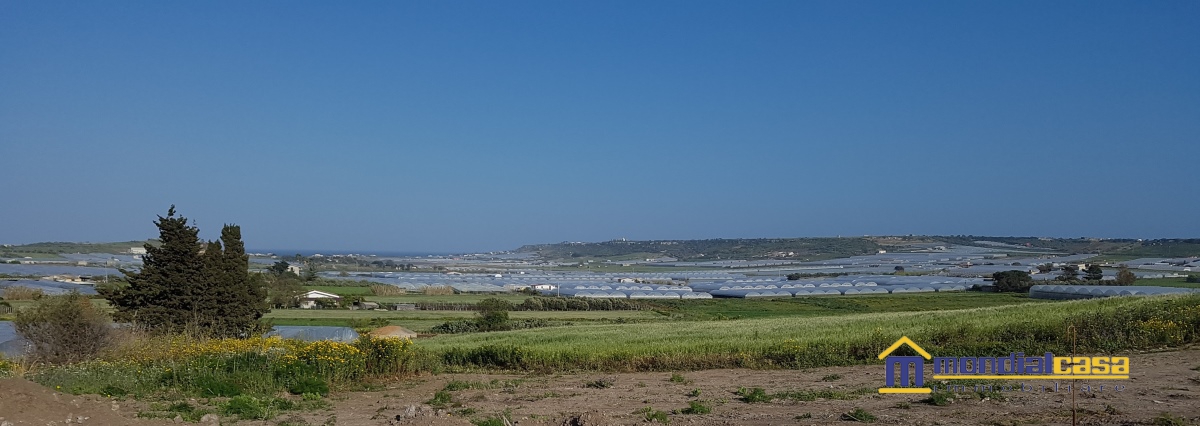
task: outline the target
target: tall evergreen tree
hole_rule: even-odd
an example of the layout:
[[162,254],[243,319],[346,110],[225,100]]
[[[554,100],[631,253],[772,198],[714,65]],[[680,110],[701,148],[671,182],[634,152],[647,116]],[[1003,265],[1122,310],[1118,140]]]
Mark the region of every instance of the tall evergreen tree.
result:
[[176,217],[173,205],[165,218],[160,216],[156,223],[160,231],[161,247],[146,245],[147,253],[144,258],[141,272],[125,272],[129,281],[128,287],[108,290],[104,294],[116,309],[118,319],[135,322],[156,331],[176,332],[188,329],[208,335],[226,337],[245,337],[261,331],[258,321],[269,308],[261,281],[251,280],[248,271],[248,260],[238,225],[225,225],[220,241],[200,242],[197,228],[187,225],[187,218]]
[[215,310],[222,322],[218,327],[222,335],[231,336],[241,336],[256,333],[259,324],[258,320],[269,310],[266,292],[261,281],[251,280],[248,272],[249,264],[239,226],[226,224],[222,229],[221,240],[224,249],[221,255],[218,269],[214,275],[217,277],[212,283],[210,291],[211,299],[220,303]]
[[181,331],[197,314],[196,303],[200,296],[194,287],[202,280],[201,271],[200,244],[197,227],[189,226],[186,217],[177,215],[173,204],[165,217],[159,216],[155,223],[159,230],[161,245],[156,247],[148,243],[144,246],[147,252],[143,257],[142,270],[135,272],[123,271],[130,285],[122,288],[109,289],[105,295],[116,310],[116,319],[138,323],[151,329],[172,332]]

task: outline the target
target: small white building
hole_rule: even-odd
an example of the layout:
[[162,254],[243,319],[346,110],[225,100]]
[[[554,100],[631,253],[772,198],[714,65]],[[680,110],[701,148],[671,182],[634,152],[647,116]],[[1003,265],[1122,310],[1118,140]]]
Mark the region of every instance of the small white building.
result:
[[318,300],[327,300],[339,304],[342,298],[336,294],[328,293],[316,290],[311,290],[299,296],[299,307],[302,309],[312,309],[317,307]]

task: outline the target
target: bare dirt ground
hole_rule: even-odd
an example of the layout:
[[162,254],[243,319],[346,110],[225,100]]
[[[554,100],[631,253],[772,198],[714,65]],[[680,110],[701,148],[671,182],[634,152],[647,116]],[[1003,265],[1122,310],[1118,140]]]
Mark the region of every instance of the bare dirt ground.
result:
[[[461,425],[507,412],[516,425],[618,425],[649,424],[644,409],[666,412],[670,424],[711,425],[847,424],[855,421],[843,415],[858,408],[874,416],[876,424],[929,425],[1014,425],[1021,424],[1068,425],[1072,423],[1070,381],[1061,381],[1056,393],[1053,381],[1028,381],[1029,391],[1002,391],[981,399],[974,391],[956,393],[954,402],[940,407],[922,401],[927,395],[879,395],[875,391],[885,379],[880,365],[801,370],[711,370],[680,373],[674,382],[671,373],[524,375],[462,374],[430,375],[386,384],[386,390],[332,394],[330,410],[289,413],[269,421],[237,422],[252,425]],[[1179,351],[1133,354],[1131,380],[1079,382],[1077,386],[1092,385],[1091,391],[1075,392],[1078,425],[1152,424],[1200,424],[1200,348]],[[171,421],[134,422],[139,403],[60,394],[23,380],[0,380],[0,425],[64,425],[68,418],[88,417],[82,424],[162,424]],[[818,399],[814,401],[779,399],[764,403],[746,403],[735,392],[741,388],[763,387],[768,393],[823,390],[840,392],[852,399]],[[426,404],[451,381],[466,389],[448,391],[453,399],[441,409]],[[713,408],[710,414],[671,413],[697,400]],[[1121,392],[1113,389],[1116,384],[1125,385]]]
[[[464,417],[483,419],[508,410],[517,425],[619,425],[648,424],[642,410],[648,407],[668,413],[688,407],[688,401],[700,400],[713,407],[710,415],[668,414],[670,424],[703,425],[757,425],[850,423],[842,415],[859,408],[876,417],[876,424],[931,425],[979,424],[986,425],[1071,424],[1071,393],[1064,388],[1070,381],[1059,382],[1059,392],[1052,391],[1054,381],[1032,381],[1025,384],[1047,391],[1000,391],[1001,398],[980,399],[974,392],[957,393],[955,402],[941,407],[920,401],[928,396],[881,395],[876,392],[885,378],[881,366],[860,366],[803,370],[711,370],[680,373],[685,383],[671,382],[672,373],[528,375],[490,375],[446,374],[391,385],[389,390],[344,394],[334,402],[337,425],[387,425],[470,424]],[[1178,351],[1131,355],[1131,380],[1079,382],[1078,386],[1092,384],[1092,391],[1075,393],[1078,425],[1161,424],[1164,412],[1188,425],[1200,420],[1200,348]],[[864,392],[848,400],[777,400],[767,403],[745,403],[734,393],[740,388],[762,387],[769,393],[806,390],[833,390],[847,393]],[[450,392],[459,406],[439,411],[424,404],[453,380],[488,384],[499,381],[492,389],[469,389]],[[330,413],[309,413],[303,417],[311,424],[326,422]],[[613,383],[607,388],[588,387],[599,380]],[[1114,383],[1126,386],[1121,392],[1111,390]],[[515,386],[503,386],[504,381],[521,381]],[[699,389],[699,398],[688,395]],[[463,417],[461,409],[474,412]]]
[[142,425],[163,424],[163,422],[132,418],[131,407],[123,403],[96,396],[77,396],[55,392],[39,385],[22,379],[0,379],[0,425],[6,426],[83,424],[84,425]]

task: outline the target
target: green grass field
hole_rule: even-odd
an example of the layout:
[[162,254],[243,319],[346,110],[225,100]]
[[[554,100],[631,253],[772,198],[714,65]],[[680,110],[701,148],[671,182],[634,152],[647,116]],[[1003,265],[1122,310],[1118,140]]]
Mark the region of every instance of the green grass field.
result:
[[794,298],[672,300],[655,301],[651,303],[665,313],[677,314],[686,319],[718,319],[833,316],[867,313],[946,310],[1000,306],[1029,303],[1048,303],[1044,300],[1032,299],[1023,294],[967,292],[938,293],[802,297]]
[[[392,325],[397,325],[419,332],[425,332],[435,326],[448,321],[467,319],[476,317],[475,311],[382,311],[331,309],[320,310],[289,309],[285,310],[274,310],[263,317],[276,325],[319,325],[350,326],[355,320],[385,319]],[[664,317],[652,311],[517,311],[508,313],[512,320],[531,319],[542,319],[558,322],[583,323],[600,323],[616,321],[655,321]]]
[[1144,279],[1137,280],[1133,285],[1142,286],[1157,286],[1166,287],[1189,288],[1200,288],[1200,283],[1187,283],[1185,277],[1181,277],[1177,278]]
[[408,303],[431,302],[468,303],[476,303],[482,300],[490,298],[496,298],[508,301],[512,303],[519,304],[531,296],[522,294],[508,293],[486,294],[473,294],[429,295],[416,293],[399,296],[366,296],[365,300],[384,303]]
[[1200,296],[1163,296],[1155,297],[1127,297],[924,312],[894,312],[815,317],[796,316],[719,321],[680,321],[632,324],[582,325],[516,331],[439,336],[418,341],[419,346],[452,366],[525,369],[552,371],[575,370],[657,370],[741,367],[778,367],[801,368],[876,362],[875,355],[900,336],[909,336],[935,355],[1002,355],[1011,352],[1040,353],[1046,351],[1063,351],[1070,347],[1066,325],[1077,324],[1081,351],[1120,350],[1181,344],[1197,340],[1196,323],[1200,323]]
[[[867,313],[946,310],[1050,302],[1029,298],[1023,295],[973,292],[942,293],[754,299],[658,300],[649,302],[646,311],[516,311],[509,313],[512,319],[537,318],[560,322],[584,323],[620,320],[655,321],[706,320],[720,319],[840,316]],[[290,309],[273,311],[264,317],[279,325],[347,325],[354,320],[383,318],[395,325],[401,325],[416,331],[425,331],[442,322],[475,317],[473,311],[377,311],[334,309],[319,310]],[[367,296],[366,300],[393,303],[440,302],[474,303],[486,298],[496,297],[518,305],[531,296],[519,294],[487,295],[474,294],[434,296],[416,295],[394,296]]]

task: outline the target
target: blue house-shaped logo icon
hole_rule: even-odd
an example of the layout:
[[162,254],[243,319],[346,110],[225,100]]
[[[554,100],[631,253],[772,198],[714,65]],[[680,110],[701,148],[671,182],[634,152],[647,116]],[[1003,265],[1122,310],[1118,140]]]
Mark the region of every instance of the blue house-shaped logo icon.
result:
[[[931,388],[923,387],[924,381],[923,375],[924,367],[924,361],[932,358],[931,355],[906,336],[903,336],[877,356],[885,362],[886,386],[878,389],[879,393],[932,393]],[[898,349],[902,345],[907,345],[921,356],[890,356],[891,353]],[[914,373],[910,375],[910,367]],[[898,374],[899,381],[895,380]]]

